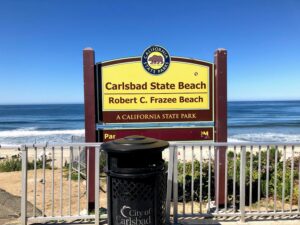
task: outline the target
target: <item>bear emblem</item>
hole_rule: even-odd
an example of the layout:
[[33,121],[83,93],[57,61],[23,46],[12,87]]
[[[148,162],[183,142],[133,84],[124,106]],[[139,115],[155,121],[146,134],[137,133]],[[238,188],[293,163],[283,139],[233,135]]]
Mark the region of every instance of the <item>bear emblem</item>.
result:
[[151,56],[148,60],[152,62],[149,64],[163,64],[164,63],[163,58],[163,57],[158,55],[155,55]]

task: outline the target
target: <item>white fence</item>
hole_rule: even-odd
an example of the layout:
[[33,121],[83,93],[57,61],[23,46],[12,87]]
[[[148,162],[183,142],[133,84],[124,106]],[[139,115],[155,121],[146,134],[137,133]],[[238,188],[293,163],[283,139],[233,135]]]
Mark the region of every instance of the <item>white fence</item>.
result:
[[[300,143],[294,143],[209,143],[205,144],[185,143],[177,143],[172,146],[174,154],[173,177],[173,202],[172,207],[174,223],[178,223],[178,219],[186,217],[239,217],[241,222],[245,222],[245,218],[264,217],[272,216],[279,219],[282,216],[300,216]],[[224,189],[220,191],[220,184],[217,182],[215,186],[213,183],[219,180],[218,174],[221,174],[220,168],[224,170]],[[225,164],[222,168],[220,157],[222,151],[226,151],[225,158]],[[223,192],[225,198],[221,205],[219,195],[215,195],[215,191],[218,193]]]
[[[35,146],[31,147],[25,146],[21,147],[22,155],[22,185],[21,216],[22,224],[26,224],[27,221],[34,222],[63,221],[73,221],[78,219],[83,220],[95,220],[95,224],[99,224],[100,219],[105,219],[106,215],[100,216],[99,207],[106,208],[106,204],[100,205],[100,183],[101,179],[100,174],[105,171],[100,171],[100,162],[102,156],[99,143],[95,144],[78,144],[72,143],[72,146],[67,145],[53,146]],[[86,163],[81,161],[81,153],[86,151],[87,158],[91,150],[95,151],[95,207],[92,214],[87,213],[88,206],[89,184],[89,164],[84,168],[80,168]],[[33,212],[28,214],[27,205],[27,201],[29,196],[33,204]],[[28,178],[28,167],[31,161],[33,164],[33,171]],[[74,171],[73,164],[75,157],[77,160],[77,169]],[[42,209],[40,215],[37,214],[36,209],[38,208]],[[28,189],[29,185],[31,188],[30,192]]]
[[[175,224],[187,217],[231,217],[238,218],[243,221],[248,218],[270,216],[279,218],[283,216],[300,216],[300,143],[198,143],[171,143],[170,148],[165,151],[164,158],[168,163],[167,208],[167,222],[171,221]],[[42,146],[20,146],[22,161],[22,182],[21,217],[23,225],[30,222],[67,221],[82,220],[93,220],[95,224],[107,219],[106,181],[103,166],[105,162],[101,148],[101,143],[71,143]],[[95,150],[95,209],[91,212],[87,213],[89,192],[88,172],[89,164],[85,165],[81,156],[84,151],[88,155],[91,150]],[[219,190],[222,185],[217,182],[221,172],[223,172],[225,185],[223,190]],[[225,159],[225,165],[223,165],[219,155],[226,150]],[[223,201],[214,195],[223,191],[225,197]],[[28,211],[28,201],[32,203],[33,207],[32,213]],[[73,160],[77,158],[77,164],[72,164]]]

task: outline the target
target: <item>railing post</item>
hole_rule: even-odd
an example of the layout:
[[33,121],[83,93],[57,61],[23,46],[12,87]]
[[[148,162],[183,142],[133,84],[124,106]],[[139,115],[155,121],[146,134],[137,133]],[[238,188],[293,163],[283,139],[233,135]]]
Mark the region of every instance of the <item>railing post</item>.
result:
[[22,145],[21,148],[22,166],[22,178],[21,183],[22,181],[21,201],[21,224],[23,225],[27,225],[27,147],[24,145]]
[[96,147],[95,150],[95,225],[99,225],[99,216],[100,218],[99,211],[99,173],[100,155],[100,151],[99,147]]
[[168,168],[167,183],[167,187],[166,204],[166,224],[170,224],[170,217],[171,203],[172,185],[173,181],[172,177],[173,178],[174,160],[174,150],[175,148],[173,146],[169,148],[169,159]]
[[245,222],[245,191],[246,187],[245,184],[245,180],[246,162],[246,148],[245,146],[241,146],[240,163],[240,211],[241,215],[240,218],[240,222],[243,223]]
[[177,150],[177,146],[175,146],[174,149],[174,161],[173,168],[174,166],[173,173],[173,200],[174,204],[173,215],[174,224],[178,224],[178,171],[177,158],[178,154]]

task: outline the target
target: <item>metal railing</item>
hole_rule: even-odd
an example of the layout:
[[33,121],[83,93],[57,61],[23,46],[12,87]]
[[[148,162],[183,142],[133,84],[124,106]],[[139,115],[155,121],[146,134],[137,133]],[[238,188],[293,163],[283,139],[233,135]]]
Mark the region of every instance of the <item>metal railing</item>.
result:
[[[172,169],[173,173],[172,198],[170,193],[168,193],[168,205],[172,206],[168,210],[168,215],[173,214],[174,224],[178,223],[178,220],[187,217],[223,217],[240,218],[241,223],[245,221],[245,218],[273,216],[273,217],[288,216],[300,216],[300,143],[172,143],[171,148],[174,152]],[[222,191],[219,187],[223,187]],[[223,184],[219,183],[221,180]]]
[[[31,223],[54,222],[71,222],[77,220],[87,220],[92,221],[98,225],[101,220],[107,220],[106,178],[104,172],[105,158],[101,149],[101,143],[68,143],[70,144],[40,145],[26,145],[10,147],[11,148],[19,148],[21,152],[22,164],[22,172],[21,215],[21,221],[22,225],[26,225],[29,221]],[[90,151],[95,151],[95,184],[94,188],[95,192],[95,207],[88,212],[89,180],[89,162],[85,160],[89,158]],[[85,158],[81,156],[83,152],[86,152]],[[169,161],[167,153],[164,158]],[[32,207],[27,206],[32,202]],[[172,174],[171,169],[168,174]],[[172,184],[170,179],[169,186]]]
[[[169,149],[165,152],[164,157],[168,163],[167,199],[166,203],[167,215],[166,221],[170,222],[171,218],[175,224],[187,217],[208,217],[239,218],[242,222],[248,218],[270,216],[280,218],[280,216],[300,216],[300,143],[206,143],[196,142],[192,143],[172,142]],[[21,220],[23,225],[29,222],[66,221],[83,220],[93,220],[98,225],[100,220],[107,218],[106,212],[99,211],[107,208],[106,194],[100,190],[106,190],[106,185],[103,168],[101,143],[69,143],[71,144],[8,146],[12,148],[19,148],[22,153],[22,181]],[[90,151],[95,151],[95,204],[94,213],[87,212],[88,206],[89,184],[88,180],[89,163],[82,168],[85,162],[80,162],[84,159],[78,156],[85,150],[87,159]],[[29,211],[28,202],[32,203],[32,210]],[[76,169],[72,163],[77,158]]]
[[[100,171],[100,165],[102,154],[100,147],[102,143],[97,143],[89,144],[85,143],[81,144],[72,143],[68,144],[40,146],[36,145],[31,146],[21,146],[22,168],[22,186],[21,209],[21,223],[25,225],[29,222],[69,221],[80,220],[94,220],[97,225],[101,219],[106,219],[107,215],[103,212],[100,216],[100,206],[106,209],[106,203],[100,200],[100,185],[101,179],[100,174],[105,171]],[[88,212],[89,180],[89,163],[81,162],[81,157],[79,157],[84,150],[88,159],[90,151],[95,151],[95,188],[94,186],[95,206],[93,212]],[[28,203],[29,197],[32,204],[32,212],[28,212]],[[76,157],[77,170],[73,169],[73,162]],[[81,165],[86,165],[83,172]],[[31,166],[30,171],[28,166]]]

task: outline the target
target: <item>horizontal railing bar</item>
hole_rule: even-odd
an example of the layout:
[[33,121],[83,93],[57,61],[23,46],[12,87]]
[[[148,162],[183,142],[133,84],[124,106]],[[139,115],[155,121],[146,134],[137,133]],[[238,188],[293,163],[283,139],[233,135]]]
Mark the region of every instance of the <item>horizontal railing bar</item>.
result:
[[62,216],[46,217],[32,217],[28,218],[28,222],[42,222],[55,221],[53,220],[59,221],[63,220],[68,221],[72,220],[87,219],[93,219],[96,217],[93,215],[86,215],[84,216]]
[[[226,142],[223,143],[219,142],[215,142],[217,143],[211,142],[169,142],[172,147],[176,146],[180,147],[184,146],[188,147],[197,146],[213,146],[220,147],[225,146],[252,146],[250,145],[257,146],[267,146],[267,145],[280,147],[281,146],[296,146],[300,147],[300,142],[288,142],[284,143],[280,142]],[[42,144],[27,144],[23,145],[29,148],[41,148],[46,147],[44,148],[59,147],[71,147],[69,146],[78,147],[101,147],[102,143],[98,142],[100,143],[64,143]],[[0,148],[11,149],[21,148],[22,145],[0,145]]]
[[170,144],[170,146],[179,146],[177,147],[186,146],[215,146],[219,147],[226,146],[252,146],[250,145],[257,146],[268,146],[266,145],[274,146],[278,145],[279,146],[292,146],[292,145],[296,146],[300,146],[300,142],[169,142]]
[[[48,147],[46,148],[55,147],[71,147],[69,146],[76,147],[101,147],[102,143],[101,142],[95,143],[86,143],[82,142],[84,143],[55,143],[41,144],[37,144],[31,145],[34,147]],[[32,146],[27,145],[25,146],[30,147]]]
[[[218,146],[216,147],[225,146],[252,146],[250,145],[257,146],[268,146],[266,145],[275,146],[300,146],[300,142],[199,142],[195,141],[193,142],[169,142],[171,147],[172,146],[179,146],[177,147],[186,146],[190,146],[188,147],[195,146]],[[96,143],[76,143],[72,142],[74,143],[62,143],[34,144],[25,144],[23,145],[29,148],[33,148],[35,147],[40,148],[47,147],[45,148],[58,147],[71,147],[69,146],[78,147],[101,147],[102,142]],[[21,148],[22,145],[10,145],[2,144],[4,145],[0,145],[0,148],[10,149]]]
[[[65,221],[72,220],[95,219],[95,215],[75,215],[73,216],[63,216],[45,217],[29,217],[28,220],[30,222],[44,221],[42,222],[57,220],[67,220]],[[100,216],[100,219],[107,219],[107,214],[104,214]]]
[[9,149],[14,150],[17,148],[21,148],[23,146],[21,145],[8,145],[4,144],[2,145],[1,143],[0,148],[0,149],[3,148],[5,148],[5,150],[11,150]]
[[274,211],[270,212],[265,212],[265,211],[260,213],[256,212],[246,213],[245,215],[246,217],[253,216],[281,216],[296,215],[300,215],[300,213],[295,211],[296,212],[272,212]]
[[[220,211],[217,213],[209,213],[211,214],[205,213],[196,213],[192,214],[190,213],[182,214],[178,214],[178,217],[198,217],[196,216],[203,217],[222,217],[226,216],[228,217],[232,217],[237,216],[235,217],[241,216],[241,213],[239,212],[235,213],[225,212]],[[283,216],[296,215],[300,215],[300,213],[295,211],[296,212],[265,212],[265,211],[260,213],[258,212],[251,212],[245,213],[245,217],[258,216]]]
[[223,217],[225,216],[232,217],[236,216],[237,217],[241,215],[242,214],[238,212],[236,213],[223,213],[219,211],[221,213],[198,213],[190,214],[192,213],[182,214],[178,214],[178,218],[183,217],[211,217],[223,216]]

